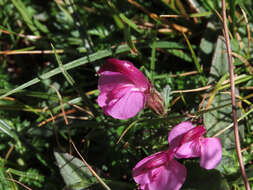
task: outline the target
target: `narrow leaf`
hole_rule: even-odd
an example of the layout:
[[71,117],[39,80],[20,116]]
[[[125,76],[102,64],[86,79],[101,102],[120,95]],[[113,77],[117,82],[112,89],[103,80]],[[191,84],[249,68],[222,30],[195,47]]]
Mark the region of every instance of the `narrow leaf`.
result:
[[0,131],[6,134],[14,139],[18,142],[20,142],[17,134],[7,123],[0,119]]

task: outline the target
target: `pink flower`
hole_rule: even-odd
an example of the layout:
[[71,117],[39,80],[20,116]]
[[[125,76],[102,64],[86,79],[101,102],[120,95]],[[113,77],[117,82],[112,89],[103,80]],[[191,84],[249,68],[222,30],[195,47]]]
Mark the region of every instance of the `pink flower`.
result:
[[[158,104],[158,100],[162,101],[158,98],[160,94],[153,88],[151,84],[146,78],[141,71],[136,68],[131,62],[124,60],[120,60],[113,58],[107,60],[105,64],[102,66],[98,72],[101,76],[98,82],[98,89],[100,90],[100,94],[97,101],[99,105],[103,109],[104,113],[118,119],[127,119],[133,117],[140,111],[144,108],[146,101],[156,103],[150,103],[154,108],[158,107],[157,110],[164,110],[163,105]],[[157,93],[158,95],[153,95]]]
[[180,189],[185,180],[186,176],[186,168],[181,164],[175,160],[173,158],[173,154],[172,152],[168,150],[169,151],[162,151],[151,155],[145,158],[139,162],[137,164],[133,169],[133,177],[136,183],[140,184],[139,188],[143,190],[176,190]]
[[170,147],[173,151],[175,155],[176,158],[187,158],[200,157],[200,166],[206,169],[212,169],[214,168],[221,162],[222,158],[222,146],[220,141],[219,138],[206,138],[202,135],[206,133],[206,129],[202,126],[199,126],[195,127],[189,122],[182,122],[173,128],[169,134],[168,140],[170,145]]

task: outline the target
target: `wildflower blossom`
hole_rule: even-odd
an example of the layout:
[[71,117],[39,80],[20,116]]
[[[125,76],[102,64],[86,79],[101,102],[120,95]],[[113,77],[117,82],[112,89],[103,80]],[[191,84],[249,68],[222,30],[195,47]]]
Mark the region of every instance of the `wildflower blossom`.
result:
[[175,154],[175,157],[180,159],[181,158],[189,158],[200,157],[200,166],[206,169],[212,169],[214,168],[221,162],[222,158],[222,146],[220,141],[219,138],[213,137],[215,138],[206,138],[202,135],[206,133],[206,130],[204,126],[199,126],[195,127],[189,122],[183,122],[173,128],[169,134],[168,140],[171,148]]
[[135,181],[135,182],[139,184],[139,188],[143,190],[176,190],[180,189],[185,180],[186,176],[186,170],[185,166],[173,159],[173,152],[169,150],[167,151],[162,151],[151,155],[145,158],[139,162],[137,164],[133,169],[133,177]]
[[161,97],[159,93],[155,90],[151,83],[147,80],[143,73],[134,66],[131,62],[124,60],[120,60],[113,58],[107,60],[105,64],[102,66],[98,72],[101,75],[98,82],[98,89],[100,90],[100,94],[97,101],[99,105],[103,109],[104,113],[118,119],[127,119],[133,117],[140,111],[143,109],[147,100],[149,108],[150,107],[158,113],[164,110],[163,106],[163,102]]

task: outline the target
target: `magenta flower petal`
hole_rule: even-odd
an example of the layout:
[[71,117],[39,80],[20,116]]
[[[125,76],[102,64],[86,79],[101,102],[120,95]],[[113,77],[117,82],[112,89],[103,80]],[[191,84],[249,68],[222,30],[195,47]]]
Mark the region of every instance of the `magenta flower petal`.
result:
[[191,122],[185,121],[187,122],[182,122],[174,127],[170,132],[168,137],[168,141],[170,145],[170,149],[173,149],[179,146],[179,144],[182,138],[185,134],[185,133],[189,131],[193,128],[194,128],[194,127]]
[[98,88],[100,91],[101,92],[97,100],[98,103],[100,107],[102,107],[106,106],[109,100],[108,99],[108,93],[109,93],[114,89],[121,88],[125,86],[129,86],[130,83],[131,85],[131,81],[129,81],[129,79],[120,73],[106,71],[104,72],[103,72],[98,82]]
[[204,138],[201,142],[201,149],[200,166],[202,167],[209,170],[214,168],[221,162],[222,158],[222,146],[220,141],[219,138]]
[[106,71],[118,72],[128,77],[138,88],[142,88],[145,90],[147,90],[149,88],[150,84],[149,82],[141,71],[136,68],[131,62],[125,60],[121,60],[113,58],[109,58],[111,59],[107,59],[106,63],[102,66],[98,72],[99,73]]
[[101,75],[98,82],[98,89],[100,90],[100,94],[97,100],[98,104],[104,111],[104,113],[118,119],[127,119],[132,117],[136,115],[140,110],[144,108],[145,104],[154,111],[158,114],[162,115],[166,113],[163,100],[161,96],[146,78],[141,71],[136,68],[131,62],[112,58],[107,60],[105,64],[102,66],[98,72]]
[[186,178],[186,170],[185,166],[181,164],[175,160],[170,160],[167,165],[161,166],[161,167],[156,169],[153,173],[156,175],[154,181],[148,185],[149,188],[147,189],[152,190],[176,190],[180,189],[184,182]]
[[203,134],[207,133],[206,132],[206,130],[204,126],[199,126],[195,127],[190,130],[184,134],[180,141],[180,144],[182,144],[186,143],[190,141],[196,140],[197,142],[201,137],[202,139]]
[[107,93],[103,93],[105,92],[101,93],[100,94],[98,97],[97,101],[99,106],[103,108],[104,107],[108,104],[106,104],[107,100]]
[[101,76],[98,81],[98,89],[103,93],[111,91],[115,88],[119,87],[120,86],[124,86],[129,84],[133,84],[131,80],[127,77],[118,72],[104,71],[106,72],[101,73]]
[[136,183],[140,184],[139,188],[143,190],[176,190],[180,189],[185,180],[186,176],[186,168],[175,160],[173,160],[171,153],[165,152],[159,152],[157,153],[152,155],[142,160],[134,167],[133,172],[133,176]]
[[136,115],[140,110],[144,108],[146,98],[145,97],[144,92],[135,87],[135,85],[129,78],[122,74],[118,72],[106,71],[102,72],[98,82],[98,87],[101,92],[97,100],[99,105],[104,111],[104,113],[118,119],[127,119],[132,117]]
[[141,185],[150,183],[152,178],[150,178],[150,174],[149,171],[151,171],[152,167],[158,167],[162,165],[167,162],[167,154],[162,151],[163,152],[158,152],[147,157],[138,162],[134,168],[133,169],[133,177],[136,183],[140,184]]
[[175,157],[180,159],[183,158],[190,158],[199,157],[201,152],[201,147],[198,140],[194,140],[183,144],[176,149],[175,156]]
[[105,114],[117,119],[127,119],[135,116],[140,110],[144,108],[146,100],[146,93],[149,93],[150,84],[143,74],[131,63],[127,61],[123,61],[116,59],[108,59],[106,63],[101,67],[98,73],[101,75],[98,82],[98,89],[100,90],[100,94],[97,100],[98,104],[103,110]]
[[148,185],[148,190],[176,190],[180,189],[184,182],[186,177],[186,169],[183,165],[179,163],[175,160],[171,160],[167,166],[162,166],[154,170],[153,172],[156,176],[154,181]]
[[[115,118],[120,119],[127,119],[135,116],[140,110],[144,108],[145,102],[145,96],[143,92],[137,91],[133,88],[131,87],[127,87],[125,88],[121,88],[120,92],[119,93],[114,95],[110,97],[111,94],[108,94],[109,100],[107,105],[103,107],[103,110],[109,115]],[[114,98],[115,96],[116,95],[116,98]]]

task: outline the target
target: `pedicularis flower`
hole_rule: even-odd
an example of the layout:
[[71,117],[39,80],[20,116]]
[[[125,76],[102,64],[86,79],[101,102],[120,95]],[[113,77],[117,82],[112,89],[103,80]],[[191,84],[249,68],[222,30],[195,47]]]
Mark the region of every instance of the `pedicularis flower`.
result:
[[120,60],[113,58],[107,60],[105,64],[99,69],[98,74],[101,75],[98,82],[98,89],[100,90],[100,94],[97,101],[99,105],[103,109],[104,113],[118,119],[127,119],[135,116],[138,112],[142,110],[147,102],[147,106],[154,110],[157,114],[164,114],[165,112],[163,101],[162,97],[155,89],[151,83],[147,80],[143,73],[134,66],[131,62],[124,60]]
[[174,127],[171,131],[169,135],[168,140],[170,147],[173,151],[175,153],[175,157],[179,158],[189,158],[200,157],[200,166],[206,169],[212,169],[214,168],[221,162],[222,158],[222,146],[220,141],[219,138],[206,138],[202,135],[206,133],[206,129],[202,126],[199,126],[195,127],[189,122],[183,122],[178,125]]
[[176,190],[180,189],[185,180],[186,176],[186,170],[185,166],[173,159],[173,153],[169,150],[167,151],[162,151],[151,155],[145,158],[139,162],[137,164],[133,169],[133,177],[136,183],[140,184],[139,188],[143,190]]
[[183,122],[173,128],[169,134],[168,139],[170,149],[166,151],[162,151],[151,155],[145,158],[139,162],[137,164],[133,169],[133,177],[135,182],[139,184],[139,188],[143,190],[176,190],[180,189],[184,182],[186,177],[186,168],[180,163],[173,159],[174,157],[179,159],[183,158],[187,158],[200,157],[200,165],[206,169],[212,169],[216,167],[220,162],[222,158],[222,147],[219,138],[204,138],[203,135],[207,130],[203,126],[199,126],[195,127],[189,122]]

